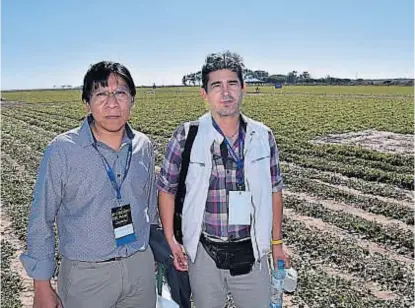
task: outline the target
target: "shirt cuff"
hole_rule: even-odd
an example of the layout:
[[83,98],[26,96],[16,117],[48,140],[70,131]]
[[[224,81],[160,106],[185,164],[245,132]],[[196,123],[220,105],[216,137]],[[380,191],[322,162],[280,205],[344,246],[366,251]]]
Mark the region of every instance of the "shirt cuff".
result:
[[158,190],[169,194],[175,195],[177,191],[177,186],[179,185],[169,186],[167,182],[162,181],[159,177],[159,180],[157,181],[157,185],[156,185]]
[[34,279],[39,280],[50,280],[53,276],[55,269],[55,260],[53,259],[38,260],[31,257],[26,253],[25,253],[20,256],[20,260],[22,263],[28,275]]
[[285,187],[285,186],[281,180],[278,184],[272,187],[272,191],[273,193],[276,192],[281,192]]

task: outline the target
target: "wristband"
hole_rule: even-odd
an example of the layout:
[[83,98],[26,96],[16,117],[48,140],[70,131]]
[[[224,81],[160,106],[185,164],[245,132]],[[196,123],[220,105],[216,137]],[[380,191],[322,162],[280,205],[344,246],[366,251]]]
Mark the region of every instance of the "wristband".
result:
[[273,245],[279,245],[283,243],[283,240],[281,239],[277,240],[272,240],[271,243]]

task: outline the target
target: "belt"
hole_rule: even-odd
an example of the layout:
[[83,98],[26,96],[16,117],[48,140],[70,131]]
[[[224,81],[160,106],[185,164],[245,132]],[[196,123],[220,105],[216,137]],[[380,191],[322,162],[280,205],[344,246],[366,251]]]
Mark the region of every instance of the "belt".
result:
[[102,261],[95,262],[98,263],[103,263],[112,262],[119,261],[123,259],[128,258],[128,256],[126,257],[116,257]]
[[242,244],[246,243],[247,241],[251,241],[251,237],[250,236],[242,238],[235,239],[226,241],[222,241],[215,238],[212,238],[202,233],[200,237],[200,241],[206,243],[206,242],[215,246],[223,248],[231,248],[240,246]]

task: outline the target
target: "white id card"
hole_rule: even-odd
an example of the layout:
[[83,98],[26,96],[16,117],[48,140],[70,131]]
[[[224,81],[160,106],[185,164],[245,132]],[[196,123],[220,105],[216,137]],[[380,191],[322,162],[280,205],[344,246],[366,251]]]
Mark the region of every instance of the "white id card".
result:
[[253,211],[251,200],[251,191],[229,191],[229,210],[228,225],[251,225],[251,215]]

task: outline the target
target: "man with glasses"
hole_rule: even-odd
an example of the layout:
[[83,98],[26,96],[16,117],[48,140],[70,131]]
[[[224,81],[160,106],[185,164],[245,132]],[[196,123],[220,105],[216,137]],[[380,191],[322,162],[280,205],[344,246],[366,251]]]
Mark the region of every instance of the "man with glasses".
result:
[[[133,80],[127,68],[118,63],[100,62],[93,65],[85,74],[82,95],[88,114],[81,126],[58,136],[47,146],[41,164],[34,192],[27,238],[27,250],[21,257],[26,271],[34,280],[34,307],[60,307],[71,308],[94,307],[137,307],[154,308],[156,303],[154,259],[149,244],[150,223],[158,224],[156,201],[154,155],[152,145],[148,137],[132,129],[128,123],[136,92]],[[60,252],[62,258],[58,278],[58,293],[51,287],[50,280],[55,270],[54,223],[56,219]]]

